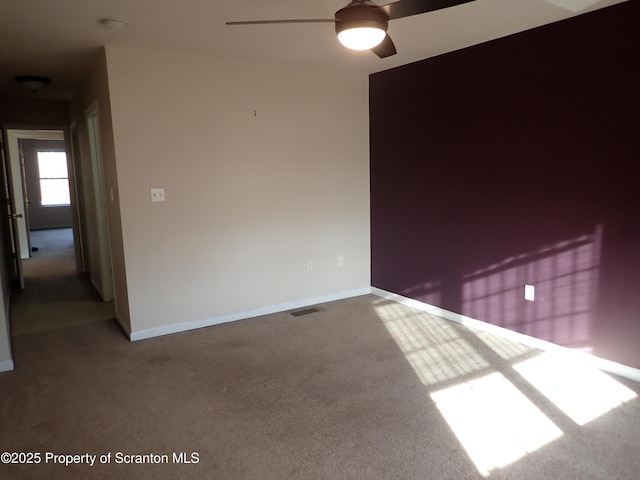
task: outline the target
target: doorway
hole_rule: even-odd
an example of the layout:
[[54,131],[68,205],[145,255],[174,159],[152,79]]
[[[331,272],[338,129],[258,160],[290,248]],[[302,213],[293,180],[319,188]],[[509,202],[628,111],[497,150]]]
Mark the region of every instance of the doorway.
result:
[[[65,134],[64,130],[14,129],[6,129],[8,159],[12,201],[15,207],[15,212],[18,216],[16,223],[16,234],[21,260],[31,257],[30,232],[30,213],[32,205],[32,200],[37,198],[40,204],[39,170],[37,163],[37,146],[41,145],[43,150],[47,150],[47,145],[52,151],[63,152],[68,156],[65,140]],[[55,208],[54,214],[64,209]],[[27,171],[32,175],[33,179],[28,178]],[[70,186],[67,173],[67,188]],[[72,208],[69,200],[68,211]],[[67,158],[67,172],[69,163]],[[31,182],[32,189],[28,189]]]
[[[80,164],[77,129],[72,125],[70,129],[50,130],[37,130],[7,129],[8,174],[11,185],[11,199],[14,204],[16,241],[14,250],[19,272],[18,289],[13,292],[10,308],[11,328],[13,336],[69,327],[114,317],[114,303],[100,297],[93,288],[90,270],[83,267],[88,263],[83,257],[83,242],[86,232],[86,212],[82,174],[76,163]],[[85,215],[80,215],[81,208]]]

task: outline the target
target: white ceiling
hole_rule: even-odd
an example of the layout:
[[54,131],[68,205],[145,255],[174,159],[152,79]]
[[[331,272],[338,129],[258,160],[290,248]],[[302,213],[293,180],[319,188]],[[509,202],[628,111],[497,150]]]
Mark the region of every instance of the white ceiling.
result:
[[[306,18],[329,18],[349,0],[45,0],[0,0],[0,97],[33,97],[14,80],[14,76],[23,74],[49,76],[53,83],[39,94],[38,98],[70,98],[93,62],[101,45],[113,45],[181,51],[251,60],[347,70],[367,74],[391,68],[567,18],[618,3],[625,0],[480,0],[448,9],[391,21],[388,32],[397,46],[398,54],[382,60],[370,52],[355,52],[347,50],[338,43],[332,24],[226,26],[225,21],[240,20]],[[98,21],[107,17],[125,20],[129,25],[124,31],[108,31]]]

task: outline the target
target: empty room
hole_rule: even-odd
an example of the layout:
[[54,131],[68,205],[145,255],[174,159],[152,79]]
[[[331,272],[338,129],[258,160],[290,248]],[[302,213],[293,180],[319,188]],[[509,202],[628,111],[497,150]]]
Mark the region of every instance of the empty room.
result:
[[364,0],[323,2],[184,0],[180,2],[0,0],[0,117],[3,179],[0,275],[0,474],[1,478],[430,479],[636,479],[640,464],[640,199],[635,172],[640,148],[640,0],[402,0],[385,5]]

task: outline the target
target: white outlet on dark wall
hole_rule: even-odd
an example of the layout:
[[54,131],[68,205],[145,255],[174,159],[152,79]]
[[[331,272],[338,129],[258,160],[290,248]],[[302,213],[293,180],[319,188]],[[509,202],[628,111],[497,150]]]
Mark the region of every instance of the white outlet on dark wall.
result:
[[339,257],[338,255],[337,263],[340,267],[344,266],[344,256],[340,255]]
[[307,268],[307,271],[309,271],[313,270],[313,260],[307,260],[306,264]]
[[524,290],[524,296],[525,300],[530,301],[534,301],[535,299],[535,286],[526,284]]

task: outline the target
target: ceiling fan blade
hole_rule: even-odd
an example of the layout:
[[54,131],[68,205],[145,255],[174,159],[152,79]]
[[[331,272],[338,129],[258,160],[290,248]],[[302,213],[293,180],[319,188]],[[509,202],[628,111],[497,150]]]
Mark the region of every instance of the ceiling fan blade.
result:
[[475,0],[401,0],[399,1],[387,4],[381,7],[387,14],[390,20],[416,15],[446,8],[470,2]]
[[387,34],[381,43],[375,47],[370,50],[381,58],[385,58],[396,54],[397,52],[394,44],[392,40],[388,34]]
[[225,22],[226,25],[254,25],[277,24],[285,24],[308,23],[334,23],[337,21],[334,19],[289,19],[287,20],[266,20],[244,21],[235,21]]

